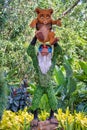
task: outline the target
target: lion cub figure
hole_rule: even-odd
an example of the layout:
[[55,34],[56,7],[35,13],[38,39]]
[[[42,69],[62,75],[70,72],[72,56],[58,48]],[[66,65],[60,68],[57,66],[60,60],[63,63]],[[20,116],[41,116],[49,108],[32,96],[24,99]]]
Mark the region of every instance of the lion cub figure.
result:
[[44,44],[47,42],[48,42],[52,45],[56,43],[59,39],[56,37],[55,38],[55,34],[52,30],[52,25],[57,24],[55,25],[61,26],[61,19],[55,20],[52,19],[51,16],[53,12],[53,9],[44,9],[36,8],[35,11],[37,14],[37,18],[32,21],[30,25],[30,27],[35,28],[36,28],[35,36],[34,37],[31,43],[31,44],[35,44],[37,39]]

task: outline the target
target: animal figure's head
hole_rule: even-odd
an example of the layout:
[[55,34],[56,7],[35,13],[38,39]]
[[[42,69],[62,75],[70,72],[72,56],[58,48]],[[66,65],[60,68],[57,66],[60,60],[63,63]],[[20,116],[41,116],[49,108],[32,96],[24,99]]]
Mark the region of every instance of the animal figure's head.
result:
[[40,23],[45,24],[51,23],[52,19],[51,20],[51,16],[53,12],[53,10],[51,9],[44,9],[36,8],[35,11],[37,14],[37,18]]

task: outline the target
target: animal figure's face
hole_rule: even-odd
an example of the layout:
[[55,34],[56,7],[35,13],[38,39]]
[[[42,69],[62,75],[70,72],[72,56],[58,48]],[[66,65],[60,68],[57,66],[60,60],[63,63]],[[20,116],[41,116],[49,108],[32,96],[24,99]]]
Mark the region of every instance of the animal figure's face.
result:
[[37,17],[38,21],[42,24],[47,24],[51,23],[52,19],[51,20],[51,16],[53,12],[53,10],[51,9],[42,9],[36,8],[36,10],[35,10],[37,13]]

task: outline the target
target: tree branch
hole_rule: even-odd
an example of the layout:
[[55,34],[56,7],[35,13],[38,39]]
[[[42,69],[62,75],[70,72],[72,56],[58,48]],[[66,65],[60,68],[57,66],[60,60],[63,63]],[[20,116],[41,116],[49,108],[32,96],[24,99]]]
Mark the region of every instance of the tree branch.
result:
[[80,1],[81,0],[77,0],[72,6],[62,13],[61,19],[62,18],[72,10]]

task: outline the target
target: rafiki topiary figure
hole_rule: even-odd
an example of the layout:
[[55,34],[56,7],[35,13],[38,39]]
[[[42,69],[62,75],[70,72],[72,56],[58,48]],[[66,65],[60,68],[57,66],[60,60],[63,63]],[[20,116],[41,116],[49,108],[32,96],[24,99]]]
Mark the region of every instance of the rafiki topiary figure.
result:
[[[33,62],[33,65],[35,69],[36,73],[35,77],[36,87],[37,85],[36,89],[32,103],[32,107],[34,115],[34,120],[32,122],[33,125],[37,125],[38,123],[38,112],[40,100],[44,93],[46,93],[49,101],[50,109],[50,115],[49,119],[52,123],[56,123],[57,122],[55,118],[54,117],[54,113],[57,109],[57,100],[54,92],[53,87],[51,83],[52,78],[54,69],[55,68],[56,60],[61,53],[61,49],[57,42],[57,38],[52,37],[52,41],[50,36],[49,39],[50,44],[46,44],[46,41],[40,40],[38,40],[42,42],[43,43],[39,46],[37,54],[36,53],[35,47],[36,43],[36,40],[40,38],[41,39],[45,39],[44,36],[45,38],[43,31],[41,32],[38,31],[40,30],[37,30],[34,38],[30,44],[27,51],[28,54],[31,58]],[[51,19],[51,23],[49,23],[50,26],[47,25],[49,24],[45,22],[43,27],[43,23],[40,24],[37,17],[37,19],[36,20],[32,22],[31,26],[33,27],[37,26],[37,29],[41,27],[46,29],[47,28],[49,33],[54,33],[51,30],[52,26],[51,25],[56,22],[57,23],[58,21],[53,22]],[[45,9],[47,10],[41,9],[36,9],[36,11],[38,14],[38,16],[40,12],[43,12],[39,15],[41,15],[41,18],[46,17],[46,19],[49,19],[53,11],[52,9]],[[47,32],[47,38],[49,34]],[[61,23],[60,19],[59,22],[60,23]],[[47,16],[46,14],[47,11]],[[49,16],[48,14],[49,11]],[[43,30],[45,29],[41,29]],[[43,16],[44,15],[46,16]]]

